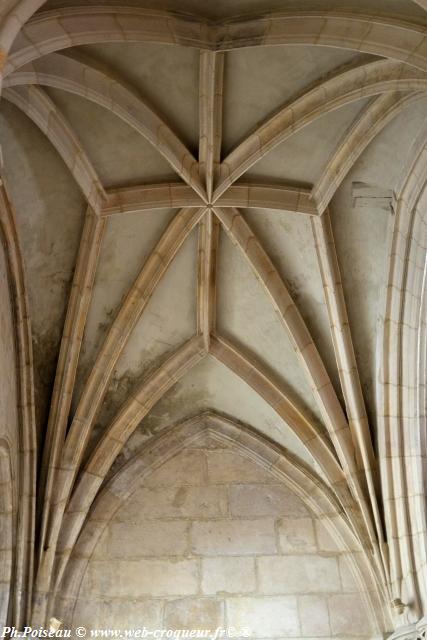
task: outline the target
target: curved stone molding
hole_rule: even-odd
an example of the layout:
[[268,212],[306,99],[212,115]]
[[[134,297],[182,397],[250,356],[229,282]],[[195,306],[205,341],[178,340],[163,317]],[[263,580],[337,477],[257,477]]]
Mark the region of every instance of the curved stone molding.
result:
[[300,44],[329,46],[355,50],[397,60],[427,70],[426,58],[427,40],[424,28],[408,21],[366,14],[356,14],[349,12],[314,11],[281,12],[227,21],[218,26],[216,41],[220,50],[241,47],[261,45]]
[[35,12],[44,4],[46,0],[18,0],[16,3],[5,10],[0,7],[0,93],[1,95],[2,81],[9,51],[16,37],[24,25]]
[[397,196],[396,213],[389,262],[389,271],[383,332],[380,393],[381,407],[379,418],[381,427],[379,446],[386,519],[386,525],[391,534],[389,542],[393,596],[411,604],[411,611],[415,615],[422,613],[427,602],[427,587],[424,576],[427,550],[425,524],[424,479],[426,461],[421,442],[425,442],[423,412],[418,413],[417,381],[418,375],[418,346],[423,327],[420,313],[426,274],[427,236],[426,208],[427,196],[427,135],[424,127],[413,147],[410,161]]
[[0,12],[1,25],[0,32],[0,39],[1,49],[6,52],[8,52],[16,37],[25,24],[38,9],[44,4],[46,0],[19,0],[11,7],[8,13],[4,15]]
[[216,323],[217,281],[217,259],[220,231],[220,224],[212,212],[208,210],[199,225],[198,250],[198,276],[197,299],[197,333],[203,336],[205,348],[207,352],[210,350],[211,337],[215,329]]
[[9,602],[13,597],[12,569],[14,556],[13,543],[13,487],[17,485],[13,481],[9,447],[7,442],[0,437],[0,529],[1,551],[0,557],[1,561],[0,588],[0,627],[7,626],[8,620]]
[[200,174],[205,186],[208,198],[211,202],[213,189],[220,163],[222,132],[222,112],[223,90],[224,60],[224,54],[207,51],[201,51],[200,56],[199,103],[199,152]]
[[36,499],[35,492],[37,472],[36,468],[37,454],[37,442],[36,435],[33,360],[32,335],[23,258],[20,245],[15,215],[2,177],[0,183],[0,228],[4,244],[11,277],[11,296],[16,322],[16,337],[18,357],[18,381],[20,429],[19,434],[20,455],[19,474],[19,524],[17,532],[17,550],[15,564],[14,623],[20,625],[30,616],[33,581],[33,567],[34,559]]
[[415,93],[403,95],[397,92],[383,94],[370,103],[350,129],[332,156],[319,180],[313,188],[311,196],[316,203],[319,213],[323,213],[344,179],[357,160],[370,143],[390,121],[394,119],[403,109],[422,97],[423,93]]
[[58,547],[58,570],[55,578],[57,587],[60,581],[71,551],[77,539],[89,510],[106,476],[118,454],[145,416],[160,398],[181,378],[194,366],[206,356],[203,337],[195,336],[182,346],[151,375],[144,379],[131,398],[120,410],[107,429],[80,475],[64,515]]
[[263,123],[228,155],[220,164],[219,180],[213,195],[214,201],[243,174],[283,141],[324,114],[364,97],[374,96],[389,91],[408,91],[425,90],[427,86],[427,77],[416,70],[392,60],[382,60],[368,63],[344,71],[318,85],[290,104],[285,104],[283,108]]
[[140,212],[148,210],[167,208],[200,208],[205,204],[198,194],[188,185],[177,182],[175,183],[164,183],[148,185],[135,186],[126,188],[110,189],[107,192],[107,197],[100,214],[104,217],[114,216],[122,214]]
[[86,215],[79,248],[60,349],[58,361],[43,453],[44,457],[41,475],[41,484],[45,487],[44,492],[42,518],[40,528],[40,537],[43,544],[45,539],[53,489],[65,439],[78,363],[83,337],[92,296],[95,277],[106,221],[98,216],[89,208]]
[[342,493],[342,489],[345,485],[343,472],[334,454],[330,440],[324,432],[314,423],[309,418],[301,408],[296,405],[279,385],[254,357],[243,354],[237,346],[219,335],[212,335],[210,353],[220,362],[226,366],[254,389],[284,420],[320,467],[337,494],[342,500],[343,508],[349,507],[351,503],[349,496]]
[[100,71],[84,57],[84,61],[67,56],[54,54],[45,59],[40,60],[19,71],[16,75],[6,80],[5,86],[30,85],[34,84],[48,86],[72,93],[89,100],[109,110],[144,137],[166,160],[177,174],[194,189],[201,198],[205,200],[205,190],[200,181],[198,163],[191,153],[158,114],[145,103],[138,93],[129,89],[115,78]]
[[324,214],[311,222],[328,313],[331,331],[347,413],[348,423],[363,472],[361,476],[362,484],[366,479],[370,504],[373,514],[381,553],[383,553],[384,533],[375,488],[378,482],[377,465],[373,445],[371,439],[369,425],[354,349],[350,332],[347,312],[338,259],[329,212],[325,210]]
[[375,576],[369,569],[369,562],[352,529],[326,484],[314,475],[302,462],[282,448],[272,443],[253,429],[211,412],[207,412],[164,430],[120,469],[99,494],[85,524],[63,578],[54,609],[63,620],[69,618],[89,559],[103,531],[119,507],[145,478],[186,446],[193,445],[205,434],[233,446],[238,452],[267,470],[284,483],[308,506],[311,511],[324,521],[340,548],[350,553],[349,558],[361,592],[370,596],[365,599],[366,606],[379,630],[383,628],[380,612],[383,594]]
[[57,542],[60,532],[62,519],[72,490],[76,475],[84,455],[95,417],[103,400],[116,363],[125,345],[136,322],[145,308],[154,290],[185,240],[204,214],[205,208],[199,209],[183,209],[174,217],[155,248],[143,266],[138,277],[125,298],[99,352],[78,405],[66,438],[56,473],[56,481],[53,487],[51,512],[45,516],[49,523],[45,536],[46,542],[41,553],[37,579],[37,596],[34,616],[42,623],[46,616],[45,609],[51,581]]
[[283,12],[214,23],[183,14],[149,10],[99,5],[92,7],[77,7],[49,11],[39,14],[23,27],[15,42],[6,69],[6,74],[30,61],[58,50],[74,46],[99,42],[138,41],[175,44],[213,50],[228,50],[241,47],[286,44],[313,44],[351,49],[384,57],[390,57],[427,70],[427,40],[424,29],[414,23],[406,22],[393,18],[348,13],[342,14],[331,12]]
[[11,102],[25,113],[44,133],[58,152],[78,185],[90,206],[98,213],[106,196],[104,189],[97,174],[82,145],[67,121],[48,96],[42,89],[32,86],[5,89],[3,93],[4,98]]

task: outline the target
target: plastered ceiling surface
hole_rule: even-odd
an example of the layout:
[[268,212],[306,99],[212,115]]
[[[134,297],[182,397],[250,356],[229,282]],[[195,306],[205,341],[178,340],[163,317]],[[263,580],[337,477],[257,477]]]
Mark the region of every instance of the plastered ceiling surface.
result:
[[[77,187],[55,151],[34,123],[6,100],[0,110],[6,174],[15,206],[27,266],[36,358],[44,365],[36,368],[40,404],[48,406],[85,209]],[[377,208],[375,198],[358,208],[352,193],[352,184],[359,180],[379,189],[393,189],[425,114],[426,100],[420,99],[380,133],[344,178],[331,204],[331,215],[357,360],[368,393],[370,416],[376,415],[371,391],[375,369],[376,322],[380,312],[378,304],[386,278],[387,232],[393,211]],[[228,152],[280,107],[289,103],[311,86],[340,71],[342,64],[357,64],[360,54],[335,49],[294,46],[253,48],[231,52],[224,55],[223,146]],[[280,380],[320,420],[319,409],[279,314],[242,253],[221,229],[218,245],[217,274],[218,329],[247,349],[280,376]],[[84,56],[90,62],[132,83],[133,90],[165,118],[197,158],[199,57],[194,49],[139,43],[80,46],[64,52],[64,56]],[[197,306],[197,232],[193,232],[156,288],[115,367],[111,392],[106,401],[110,413],[119,408],[131,381],[137,381],[150,366],[158,366],[171,351],[196,332]],[[114,317],[143,265],[177,210],[158,208],[108,217],[82,349],[75,390],[80,391]],[[65,116],[81,142],[103,184],[108,188],[180,181],[158,150],[111,112],[81,97],[49,86],[44,89]],[[339,396],[340,388],[310,217],[268,208],[241,209],[283,278],[314,338]],[[372,98],[356,102],[317,119],[264,156],[241,177],[241,182],[306,187],[315,183],[352,124],[372,102]],[[212,401],[209,386],[220,386],[221,368],[213,368],[208,378],[195,376],[197,407],[209,408]],[[263,402],[246,387],[246,402],[257,405],[255,426],[263,430],[272,419],[262,408]],[[184,393],[180,401],[185,412],[191,412],[192,402]],[[399,149],[399,156],[387,152],[388,137]],[[277,416],[275,430],[286,432],[286,424]],[[172,388],[160,405],[167,412],[168,396],[177,392]]]

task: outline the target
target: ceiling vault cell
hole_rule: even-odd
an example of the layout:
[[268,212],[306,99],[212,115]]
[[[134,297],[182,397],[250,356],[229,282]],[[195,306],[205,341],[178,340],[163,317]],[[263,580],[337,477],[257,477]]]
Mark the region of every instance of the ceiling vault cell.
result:
[[137,279],[125,299],[115,319],[93,366],[66,437],[59,466],[56,472],[56,480],[53,485],[52,506],[48,515],[44,546],[41,550],[39,572],[40,607],[35,612],[35,616],[43,618],[47,604],[46,597],[52,577],[51,573],[54,563],[56,546],[67,501],[71,491],[97,414],[104,397],[116,363],[136,322],[149,300],[155,288],[179,249],[205,211],[201,209],[182,209],[173,219],[160,241],[143,267]]
[[352,492],[360,506],[370,541],[378,549],[378,541],[373,528],[366,497],[359,480],[359,472],[356,465],[354,445],[348,423],[322,360],[300,313],[281,278],[259,241],[253,233],[238,210],[213,208],[215,212],[235,245],[240,249],[256,275],[264,286],[287,331],[306,374],[321,411],[324,423],[327,429]]
[[118,81],[93,67],[85,57],[85,62],[68,56],[54,54],[51,58],[43,59],[21,70],[6,82],[12,84],[19,83],[44,85],[71,92],[90,100],[108,109],[133,128],[151,143],[156,150],[167,160],[175,172],[196,191],[201,198],[205,200],[205,191],[200,182],[197,162],[190,152],[166,123],[147,105],[137,93],[130,90]]
[[418,92],[402,94],[390,92],[382,94],[370,103],[350,129],[333,154],[325,168],[322,175],[313,188],[311,196],[316,204],[320,215],[324,212],[342,182],[357,160],[369,144],[382,130],[392,120],[404,109],[411,104],[424,96],[423,92]]
[[232,151],[221,163],[219,183],[214,192],[214,201],[237,179],[279,144],[305,126],[329,112],[359,99],[390,91],[408,91],[426,88],[427,76],[423,73],[396,61],[380,60],[361,65],[342,72],[318,85],[290,104],[285,106],[262,124]]
[[62,529],[63,535],[58,544],[58,551],[60,555],[56,587],[60,583],[66,562],[79,534],[89,508],[93,501],[111,465],[127,440],[153,406],[166,392],[173,385],[198,362],[206,355],[203,336],[195,336],[182,346],[151,375],[143,382],[121,409],[110,425],[81,473],[64,516]]
[[38,87],[25,86],[12,89],[6,89],[3,93],[4,98],[8,100],[28,115],[45,134],[56,149],[71,172],[87,201],[94,211],[98,212],[105,197],[105,192],[93,166],[77,137],[63,116],[46,93]]
[[344,486],[344,474],[338,462],[332,446],[328,438],[298,406],[286,394],[271,377],[253,355],[243,354],[239,348],[223,337],[215,334],[212,338],[210,353],[219,361],[239,376],[267,401],[294,432],[308,450],[324,473],[331,485],[335,487],[338,495],[344,487],[343,495],[345,494],[344,504],[349,501],[349,497]]

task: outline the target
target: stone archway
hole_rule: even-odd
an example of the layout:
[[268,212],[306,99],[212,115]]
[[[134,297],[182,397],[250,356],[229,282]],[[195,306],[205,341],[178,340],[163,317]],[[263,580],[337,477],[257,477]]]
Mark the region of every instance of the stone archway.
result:
[[203,628],[250,625],[254,637],[313,637],[319,633],[325,637],[339,634],[375,638],[386,626],[380,589],[364,558],[364,552],[329,490],[315,481],[312,473],[287,453],[251,429],[208,412],[164,431],[122,468],[100,494],[75,547],[62,584],[58,589],[54,614],[64,619],[66,625],[100,627]]

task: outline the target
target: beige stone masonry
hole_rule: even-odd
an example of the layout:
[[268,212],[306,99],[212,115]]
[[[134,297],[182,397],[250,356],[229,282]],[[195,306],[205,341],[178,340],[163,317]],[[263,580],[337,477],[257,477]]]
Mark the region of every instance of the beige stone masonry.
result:
[[[282,455],[257,436],[208,413],[158,436],[158,453],[161,464],[154,458],[155,447],[141,451],[110,484],[110,491],[121,495],[119,505],[100,502],[92,516],[92,530],[84,544],[81,536],[78,546],[78,556],[87,558],[88,568],[76,606],[75,620],[86,614],[87,598],[101,600],[106,598],[115,605],[103,614],[116,626],[124,624],[116,614],[118,602],[126,598],[132,609],[152,598],[165,600],[163,620],[180,620],[184,626],[199,626],[203,620],[221,620],[253,627],[254,637],[262,637],[261,624],[275,637],[292,619],[296,637],[300,637],[304,619],[301,615],[307,590],[315,597],[317,616],[328,611],[328,603],[332,596],[343,593],[364,599],[358,592],[365,578],[352,579],[347,566],[344,589],[340,562],[345,537],[336,537],[337,548],[334,552],[324,551],[323,541],[315,534],[323,506],[319,496],[307,507],[284,485],[283,504],[289,502],[294,516],[290,518],[271,513],[254,517],[233,513],[229,506],[233,489],[245,486],[263,488],[267,502],[270,490],[280,487],[276,464],[270,463]],[[201,490],[220,490],[228,507],[226,517],[206,512],[206,503],[194,503],[190,512],[177,507],[183,489],[189,496]],[[311,530],[310,547],[302,551],[282,547],[283,529],[289,521],[294,529],[299,519],[305,532]],[[246,480],[237,483],[226,466],[211,476],[207,461],[220,452],[246,468]],[[303,488],[294,475],[293,462],[288,461],[286,483]],[[154,582],[146,594],[146,579],[132,578],[145,570]],[[125,527],[131,528],[128,546],[120,545],[120,536]],[[335,535],[343,524],[339,517],[330,522]],[[157,499],[152,509],[146,495],[156,490]],[[171,532],[165,529],[165,516],[175,535],[173,545],[169,546]],[[131,578],[125,582],[114,579],[117,572]],[[180,585],[181,596],[174,596],[172,583]],[[290,619],[281,615],[276,621],[278,610],[289,613]],[[211,445],[204,436],[205,432],[215,438]],[[143,460],[148,457],[154,466],[152,471]],[[72,602],[72,590],[62,594]],[[347,555],[354,572],[353,555]],[[76,575],[72,584],[80,585]],[[167,504],[167,511],[158,508]],[[272,481],[264,481],[269,474]]]
[[[19,419],[20,417],[19,441],[21,450],[20,481],[21,497],[19,507],[19,525],[16,532],[17,544],[14,581],[16,588],[14,605],[15,609],[15,618],[18,624],[28,618],[34,578],[33,557],[35,549],[35,520],[36,498],[35,494],[37,445],[36,438],[34,384],[32,334],[23,257],[17,230],[16,216],[9,199],[3,179],[1,179],[0,190],[0,222],[2,238],[6,248],[12,289],[11,293],[16,322],[16,336],[18,359]],[[9,602],[9,585],[2,596],[3,602]]]
[[171,16],[167,12],[122,7],[107,11],[101,7],[85,7],[81,9],[69,8],[40,14],[21,30],[12,50],[6,70],[6,74],[34,59],[60,49],[90,42],[127,40],[170,43],[209,49],[220,48],[226,50],[236,47],[275,44],[315,44],[356,49],[375,55],[396,58],[427,70],[426,55],[426,43],[422,26],[378,16],[373,29],[370,24],[370,16],[349,13],[345,16],[328,12],[300,12],[265,15],[211,25],[204,20],[187,19],[183,16]]
[[[141,480],[141,476],[104,530],[92,554],[77,602],[75,621],[85,619],[87,624],[98,618],[99,602],[112,603],[104,612],[104,623],[120,626],[123,615],[133,617],[133,609],[153,607],[153,599],[161,602],[162,622],[148,613],[147,626],[162,624],[167,628],[210,628],[226,624],[251,630],[251,637],[281,637],[281,633],[300,638],[316,632],[318,637],[330,636],[333,623],[338,627],[341,619],[350,618],[353,610],[347,606],[338,617],[335,596],[348,595],[352,607],[364,611],[358,589],[348,576],[344,589],[339,564],[344,555],[342,549],[326,554],[314,533],[320,520],[272,474],[269,482],[255,484],[272,473],[245,457],[244,451],[231,444],[232,430],[215,418],[208,417],[226,428],[227,440],[216,440],[220,448],[212,449],[205,442],[200,418],[185,428],[195,434],[186,446]],[[251,518],[243,514],[233,514],[230,508],[228,518],[206,513],[204,504],[199,503],[191,513],[174,510],[168,513],[170,530],[164,528],[164,513],[157,505],[170,504],[171,495],[179,495],[181,489],[194,491],[220,489],[230,501],[232,488],[258,486],[267,499],[272,488],[283,487],[283,504],[289,503],[294,515],[291,519],[270,513]],[[291,548],[281,548],[281,534],[285,522],[303,524],[301,531],[312,531],[311,546],[302,554]],[[214,475],[206,474],[206,462],[219,452],[240,465],[245,463],[246,479],[238,484],[226,466]],[[132,527],[128,545],[119,544],[125,527]],[[155,506],[147,498],[147,491],[157,491]],[[129,614],[117,607],[126,600],[130,609]],[[365,626],[356,636],[370,637]],[[145,573],[151,577],[148,595]],[[175,540],[172,546],[167,545],[173,531]],[[128,576],[125,582],[116,578],[118,574]],[[94,607],[93,615],[88,608],[88,598]],[[197,470],[195,482],[193,478],[193,469]],[[180,597],[173,595],[179,587]],[[217,439],[220,432],[211,431]]]
[[[37,475],[31,330],[22,257],[12,207],[1,184],[0,213],[16,323],[21,453],[19,473],[16,554],[9,538],[9,508],[3,500],[4,467],[0,464],[0,528],[5,544],[0,541],[0,619],[10,609],[16,624],[44,624],[51,615],[92,624],[138,622],[137,610],[154,626],[251,626],[254,638],[370,638],[398,625],[399,599],[408,604],[404,614],[414,619],[424,614],[427,601],[427,534],[425,501],[426,251],[426,128],[411,151],[406,174],[397,190],[378,358],[378,447],[367,415],[328,207],[366,147],[406,108],[425,95],[427,88],[427,34],[418,10],[406,18],[349,11],[284,11],[213,20],[183,13],[110,4],[72,6],[37,12],[41,0],[18,0],[0,9],[0,77],[4,82],[3,97],[23,111],[45,134],[68,168],[88,205],[64,324],[41,467]],[[223,157],[223,114],[228,65],[235,50],[275,45],[315,45],[365,53],[285,100]],[[143,448],[119,469],[118,461],[129,456],[127,444],[154,406],[208,354],[224,365],[275,411],[280,429],[290,429],[308,451],[311,467],[249,428],[208,413],[148,437]],[[196,225],[198,230],[196,329],[135,384],[102,432],[95,425],[117,366],[136,325],[170,265]],[[241,253],[282,322],[320,410],[321,424],[304,408],[307,404],[263,361],[217,330],[217,262],[224,230]],[[199,49],[199,140],[192,150],[135,89],[79,55],[79,44],[139,42]],[[164,208],[178,209],[125,295],[88,372],[76,410],[71,413],[82,343],[93,295],[104,228],[133,213],[143,216]],[[168,162],[177,178],[106,190],[76,134],[42,86],[69,92],[105,108],[128,125]],[[337,390],[297,298],[247,220],[260,209],[311,221],[340,386]],[[371,98],[344,134],[314,184],[297,187],[268,177],[264,183],[246,174],[280,144],[324,116],[366,98]],[[36,498],[41,521],[35,549]],[[8,606],[12,572],[14,587],[12,607]]]

